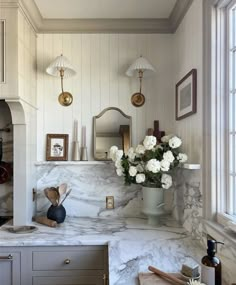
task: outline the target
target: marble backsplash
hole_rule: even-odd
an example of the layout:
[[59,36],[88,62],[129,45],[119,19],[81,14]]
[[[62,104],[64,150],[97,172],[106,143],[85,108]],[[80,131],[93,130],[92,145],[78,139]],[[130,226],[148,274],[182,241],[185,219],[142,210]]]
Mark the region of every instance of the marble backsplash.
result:
[[[109,162],[105,163],[93,164],[65,163],[50,163],[37,164],[37,199],[36,204],[37,214],[45,213],[50,205],[50,203],[45,196],[43,190],[47,187],[56,187],[63,183],[67,183],[68,187],[73,190],[63,204],[66,210],[68,216],[98,217],[107,216],[134,217],[138,217],[142,216],[141,211],[141,186],[135,185],[125,186],[122,178],[116,175],[114,166]],[[115,209],[106,209],[106,196],[114,196]]]
[[[72,189],[71,193],[64,203],[68,216],[99,217],[107,216],[122,217],[144,217],[141,211],[142,203],[142,194],[140,185],[134,185],[126,186],[122,177],[116,176],[115,168],[112,162],[94,163],[81,163],[73,162],[69,163],[51,162],[46,163],[37,163],[37,193],[36,208],[37,214],[41,214],[45,213],[50,205],[50,203],[45,196],[43,190],[47,187],[55,187],[63,183],[67,183],[68,187]],[[165,191],[165,209],[167,213],[172,213],[177,221],[181,224],[185,223],[188,230],[195,231],[198,226],[198,220],[196,226],[191,225],[193,217],[197,211],[197,216],[201,216],[202,207],[200,187],[200,183],[199,170],[193,170],[179,169],[175,171],[173,179],[174,183],[172,188]],[[106,209],[106,196],[114,196],[115,205],[114,209]]]

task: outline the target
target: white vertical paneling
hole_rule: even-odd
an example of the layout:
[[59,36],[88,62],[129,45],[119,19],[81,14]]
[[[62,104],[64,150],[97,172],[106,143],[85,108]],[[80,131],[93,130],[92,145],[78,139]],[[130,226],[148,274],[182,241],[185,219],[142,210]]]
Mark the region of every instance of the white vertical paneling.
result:
[[[136,134],[138,142],[137,143],[141,142],[142,141],[144,136],[145,136],[146,130],[146,115],[148,103],[147,105],[145,101],[145,104],[141,107],[136,108],[137,127]],[[145,56],[147,55],[147,35],[141,35],[139,36],[138,47],[138,56],[142,55]],[[150,79],[148,78],[144,79],[143,78],[142,88],[142,92],[144,95],[147,101],[151,98],[151,93],[149,97],[148,90],[148,86]],[[139,91],[139,87],[140,85],[138,82],[138,87],[137,91]],[[148,59],[149,61],[151,60],[149,59]]]
[[128,35],[124,35],[122,34],[120,35],[119,36],[119,47],[118,51],[119,55],[119,61],[120,75],[118,79],[119,79],[119,94],[118,103],[120,108],[124,113],[128,114],[128,111],[130,106],[127,101],[127,97],[129,93],[130,86],[129,83],[129,79],[125,74],[125,72],[127,68],[129,63],[128,56]]
[[[72,139],[73,119],[73,105],[72,105],[65,107],[61,106],[62,112],[62,122],[61,122],[63,126],[63,134],[68,134],[69,136],[69,142],[68,140],[69,146],[69,150],[68,154],[69,160],[71,157],[72,143]],[[68,58],[71,63],[73,58],[72,53],[72,45],[71,36],[70,34],[66,34],[62,36],[63,54]],[[73,77],[69,77],[71,78],[66,78],[64,79],[65,89],[64,91],[70,92],[73,97],[72,91],[73,81]]]
[[110,101],[109,103],[110,97],[110,75],[109,68],[110,52],[109,47],[110,39],[110,35],[104,34],[100,36],[100,71],[101,91],[101,108],[102,110],[110,106]]
[[44,117],[46,100],[45,87],[45,78],[43,77],[47,76],[44,69],[45,65],[44,48],[44,35],[40,34],[37,39],[37,81],[41,84],[37,84],[37,105],[39,108],[38,112],[37,129],[38,142],[37,147],[37,157],[41,157],[41,159],[45,160],[44,151],[45,153],[45,142],[44,138],[45,134],[45,122]]
[[[44,111],[43,115],[45,124],[44,125],[45,131],[45,135],[48,133],[60,133],[63,131],[62,118],[62,109],[58,102],[58,96],[61,92],[60,83],[60,79],[56,77],[52,77],[46,73],[46,69],[49,64],[54,60],[57,55],[58,57],[58,52],[54,52],[54,46],[56,50],[60,45],[61,37],[53,37],[47,34],[45,34],[43,38],[44,39],[43,46],[45,55],[44,56],[44,60],[43,72],[45,73],[44,80],[44,88],[43,92],[44,92],[43,96],[44,98],[43,102],[44,106]],[[44,135],[43,141],[46,142],[46,138]],[[44,155],[45,158],[45,152]]]
[[[76,75],[72,78],[72,89],[71,89],[73,97],[73,102],[71,106],[71,109],[73,113],[72,121],[72,125],[73,125],[75,120],[78,120],[78,125],[79,135],[80,133],[81,126],[82,120],[82,70],[82,36],[80,35],[74,35],[71,39],[72,42],[71,47],[71,60],[76,71]],[[72,133],[71,140],[72,142],[74,138]],[[79,141],[80,143],[80,139],[79,137]]]
[[92,123],[91,102],[91,86],[92,82],[91,81],[91,54],[90,50],[91,46],[90,37],[86,35],[82,35],[82,63],[81,67],[82,73],[82,103],[81,108],[82,106],[83,114],[81,124],[81,126],[85,126],[86,128],[86,146],[88,147],[88,151],[89,159],[91,159],[92,155],[92,139],[91,141],[92,133]]
[[139,39],[137,39],[138,35],[130,35],[130,36],[126,38],[127,44],[127,58],[126,62],[122,71],[122,75],[127,81],[129,88],[125,95],[126,104],[131,107],[130,108],[129,113],[128,115],[132,116],[132,123],[133,121],[132,128],[132,134],[133,134],[132,138],[132,142],[133,146],[138,144],[137,135],[137,130],[139,127],[137,124],[137,108],[132,105],[131,102],[131,98],[133,94],[139,91],[139,80],[135,77],[129,77],[125,76],[125,73],[127,69],[132,63],[135,59],[139,57],[139,52],[137,48]]
[[118,83],[117,77],[118,79],[120,71],[119,68],[118,48],[118,36],[117,34],[113,34],[109,36],[109,82],[110,80],[109,89],[109,102],[110,106],[113,106],[118,107],[118,98],[119,94]]
[[[171,52],[173,35],[100,34],[74,34],[68,35],[53,34],[39,35],[37,44],[38,54],[38,102],[39,106],[38,119],[38,126],[44,130],[38,132],[38,143],[40,150],[38,154],[38,160],[45,160],[45,145],[42,151],[41,142],[45,140],[46,133],[68,133],[72,141],[73,124],[74,119],[78,119],[79,133],[80,135],[82,125],[87,127],[87,143],[89,158],[92,159],[93,145],[92,118],[105,108],[113,106],[119,107],[125,113],[132,116],[132,134],[133,146],[142,141],[148,127],[152,126],[154,118],[158,120],[170,129],[173,125],[173,106],[169,105],[174,95],[173,74],[170,64],[174,57]],[[45,74],[45,68],[62,51],[76,67],[77,73],[75,77],[64,79],[64,89],[72,93],[74,100],[71,106],[65,107],[59,105],[57,98],[60,92],[60,79]],[[125,72],[129,66],[140,54],[147,57],[152,64],[159,70],[152,78],[143,79],[143,92],[146,98],[146,104],[139,108],[134,107],[130,101],[132,94],[139,91],[139,79],[125,76]]]
[[203,56],[202,43],[202,1],[194,1],[184,18],[174,36],[173,53],[175,53],[174,63],[174,69],[175,71],[174,76],[175,84],[185,76],[191,69],[196,68],[197,70],[197,113],[174,123],[177,134],[183,139],[183,148],[189,156],[189,163],[201,163],[202,130],[202,71],[203,65],[202,60]]
[[100,35],[96,34],[97,35],[91,35],[91,60],[90,65],[91,67],[90,71],[91,77],[91,112],[93,116],[97,115],[100,113],[101,109],[101,91],[100,70]]

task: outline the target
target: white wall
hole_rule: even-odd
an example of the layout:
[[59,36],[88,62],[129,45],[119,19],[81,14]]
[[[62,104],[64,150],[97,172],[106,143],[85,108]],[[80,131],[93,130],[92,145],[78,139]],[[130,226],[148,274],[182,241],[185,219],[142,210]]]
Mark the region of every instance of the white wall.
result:
[[[202,20],[203,22],[202,0],[195,0],[191,6],[173,37],[173,47],[172,51],[174,55],[174,78],[175,84],[185,76],[191,69],[196,68],[197,70],[197,113],[181,120],[175,122],[175,131],[179,134],[183,141],[183,148],[189,157],[189,163],[201,163],[202,131],[202,104],[203,88],[202,84],[203,60],[203,27]],[[174,103],[171,108],[174,113],[175,108]]]
[[[70,137],[70,147],[74,119],[78,119],[79,133],[82,125],[87,127],[87,144],[90,160],[94,159],[92,153],[92,117],[97,115],[105,108],[113,106],[119,108],[128,115],[132,116],[133,146],[143,139],[148,127],[153,127],[153,119],[159,119],[161,130],[173,131],[173,115],[169,110],[174,103],[173,90],[173,56],[172,51],[173,35],[150,35],[120,34],[40,34],[37,39],[38,89],[38,142],[37,159],[40,161],[45,160],[45,142],[47,133],[68,133]],[[71,106],[67,107],[60,106],[57,99],[60,92],[60,79],[52,77],[45,72],[46,67],[62,52],[76,66],[77,74],[74,78],[64,79],[64,90],[73,93],[74,100]],[[141,54],[146,57],[153,64],[157,71],[151,78],[143,79],[143,93],[147,99],[144,107],[135,108],[130,101],[131,95],[139,90],[138,79],[126,77],[125,72],[129,65]],[[71,146],[69,152],[69,161],[71,158]]]

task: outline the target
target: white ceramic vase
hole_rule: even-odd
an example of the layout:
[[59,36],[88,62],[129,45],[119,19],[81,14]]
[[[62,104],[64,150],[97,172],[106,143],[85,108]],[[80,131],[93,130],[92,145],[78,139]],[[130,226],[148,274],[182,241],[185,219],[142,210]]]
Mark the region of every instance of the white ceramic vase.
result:
[[146,187],[142,186],[143,201],[142,212],[147,216],[148,220],[148,224],[151,225],[155,226],[160,224],[160,216],[161,216],[165,213],[164,208],[164,192],[163,188],[156,188]]

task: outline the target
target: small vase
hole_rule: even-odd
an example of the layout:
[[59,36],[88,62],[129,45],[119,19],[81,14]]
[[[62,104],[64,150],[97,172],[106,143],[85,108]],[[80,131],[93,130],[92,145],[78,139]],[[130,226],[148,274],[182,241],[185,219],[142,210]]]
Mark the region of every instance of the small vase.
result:
[[63,205],[55,206],[51,205],[48,210],[47,213],[47,218],[55,221],[58,223],[63,223],[65,219],[66,215],[66,211]]
[[163,188],[158,188],[144,187],[143,185],[142,189],[143,197],[143,203],[142,212],[147,216],[148,220],[148,224],[151,225],[155,226],[160,224],[160,216],[162,216],[165,212],[163,206],[164,208],[164,192]]

